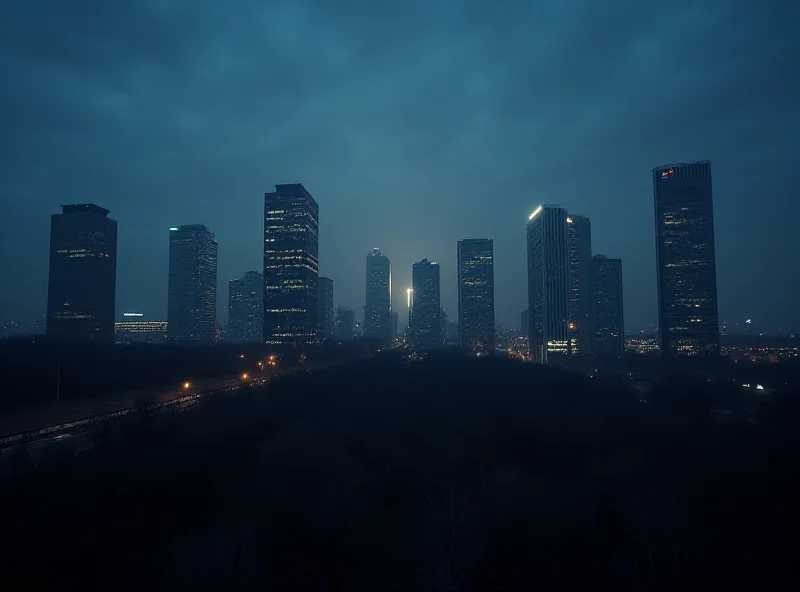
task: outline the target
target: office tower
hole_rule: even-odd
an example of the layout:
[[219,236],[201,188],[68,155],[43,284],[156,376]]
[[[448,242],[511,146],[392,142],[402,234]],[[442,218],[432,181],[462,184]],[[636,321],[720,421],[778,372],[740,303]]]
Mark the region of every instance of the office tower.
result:
[[619,355],[623,353],[625,345],[624,330],[624,318],[622,280],[622,264],[621,259],[610,259],[602,255],[595,255],[592,260],[592,283],[594,327],[595,333],[593,340],[594,352],[600,354],[612,354]]
[[578,215],[568,215],[567,219],[568,227],[570,287],[570,320],[569,324],[571,353],[590,353],[593,333],[592,320],[591,268],[592,264],[591,229],[591,223],[590,218]]
[[447,315],[446,311],[442,306],[440,316],[441,337],[443,342],[447,342],[447,330],[449,323],[448,315]]
[[346,307],[340,306],[337,308],[334,332],[335,336],[338,340],[345,340],[352,339],[354,335],[354,325],[355,327],[354,311]]
[[529,347],[531,358],[545,364],[550,356],[568,353],[570,302],[568,222],[566,210],[556,206],[543,205],[538,207],[529,217],[527,228],[529,314]]
[[321,340],[333,337],[334,317],[333,290],[333,279],[325,277],[319,277],[318,282],[318,297],[319,337]]
[[229,280],[229,305],[228,338],[232,343],[262,343],[263,317],[263,277],[261,273],[256,271],[248,271],[240,279]]
[[412,344],[420,350],[440,348],[442,342],[440,293],[440,274],[439,263],[423,260],[413,264],[412,273],[412,280],[411,305]]
[[127,312],[122,314],[123,320],[114,323],[115,339],[116,343],[161,343],[165,341],[167,330],[167,321],[159,320],[146,320],[143,313],[131,312]]
[[72,341],[85,340],[114,342],[114,334],[117,239],[117,222],[107,217],[110,211],[93,204],[62,205],[62,213],[51,215],[48,296],[46,333],[49,338]]
[[720,347],[718,319],[711,167],[709,160],[661,166],[653,169],[656,233],[657,279],[658,286],[660,347],[663,355],[717,355]]
[[529,331],[530,327],[529,322],[529,315],[528,310],[522,310],[521,313],[521,319],[520,332],[523,337],[529,337]]
[[318,205],[303,184],[276,185],[276,191],[265,195],[264,239],[264,325],[263,338],[265,343],[276,345],[306,346],[317,342],[318,309]]
[[391,267],[390,260],[376,247],[366,257],[366,293],[364,313],[364,335],[377,338],[386,343],[391,340]]
[[169,228],[169,271],[168,294],[167,337],[171,341],[206,343],[213,343],[216,338],[216,293],[217,271],[217,243],[213,234],[205,225],[194,224]]
[[392,339],[396,339],[399,335],[399,316],[396,311],[392,311]]
[[493,241],[489,239],[470,239],[458,241],[458,323],[459,345],[477,353],[494,353],[495,347],[494,276],[493,263]]

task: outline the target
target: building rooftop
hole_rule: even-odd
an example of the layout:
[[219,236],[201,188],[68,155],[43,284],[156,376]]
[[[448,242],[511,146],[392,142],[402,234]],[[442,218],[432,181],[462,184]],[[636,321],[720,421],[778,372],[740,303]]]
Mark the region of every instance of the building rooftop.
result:
[[64,214],[70,214],[91,212],[107,216],[111,211],[91,203],[86,204],[81,204],[61,205],[63,215]]

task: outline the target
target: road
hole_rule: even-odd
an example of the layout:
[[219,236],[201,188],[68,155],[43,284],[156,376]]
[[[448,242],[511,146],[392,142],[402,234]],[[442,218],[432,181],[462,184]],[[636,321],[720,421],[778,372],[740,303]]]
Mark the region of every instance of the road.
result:
[[193,394],[201,394],[230,386],[242,384],[243,380],[239,374],[222,377],[201,380],[182,385],[166,386],[115,393],[104,397],[98,397],[62,402],[57,406],[55,402],[34,408],[25,409],[6,414],[0,415],[0,439],[16,433],[25,432],[73,422],[92,417],[136,408],[137,401],[148,400],[155,403],[165,403]]
[[[114,394],[101,400],[95,399],[80,400],[62,404],[57,407],[54,403],[0,417],[0,474],[7,472],[16,451],[24,450],[27,458],[35,462],[49,445],[59,444],[71,452],[79,452],[91,448],[93,440],[90,436],[95,433],[98,420],[119,418],[137,409],[143,400],[156,412],[169,409],[186,410],[198,403],[204,395],[237,390],[243,387],[265,386],[273,376],[294,374],[313,371],[308,367],[296,367],[279,373],[247,375],[234,375],[210,379],[169,387],[145,389]],[[342,365],[342,361],[333,363],[316,365],[316,371]]]
[[[93,447],[93,438],[89,437],[96,432],[96,418],[110,419],[122,417],[136,409],[135,403],[137,398],[115,399],[104,404],[77,408],[63,415],[81,415],[81,417],[56,424],[49,424],[41,429],[33,428],[24,434],[18,433],[0,436],[0,475],[6,473],[13,464],[14,453],[22,449],[28,462],[37,462],[47,447],[57,444],[69,452],[80,453]],[[192,407],[206,394],[235,391],[243,387],[263,386],[270,380],[266,377],[243,379],[239,376],[224,379],[212,380],[199,385],[190,393],[191,388],[166,391],[153,398],[149,388],[145,393],[156,412],[172,409],[183,411]],[[83,413],[88,411],[100,411],[88,416]]]

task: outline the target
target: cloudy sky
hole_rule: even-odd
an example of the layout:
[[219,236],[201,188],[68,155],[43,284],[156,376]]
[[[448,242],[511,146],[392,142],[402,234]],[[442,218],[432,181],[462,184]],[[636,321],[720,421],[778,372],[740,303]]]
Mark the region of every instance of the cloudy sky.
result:
[[797,170],[800,106],[800,2],[772,0],[602,0],[406,0],[398,3],[363,0],[112,0],[2,0],[0,14],[0,321],[35,319],[46,307],[49,218],[64,203],[94,202],[111,210],[119,225],[117,309],[166,317],[168,227],[201,222],[215,231],[219,244],[219,317],[226,319],[227,281],[261,265],[263,194],[277,183],[302,182],[320,204],[320,272],[335,279],[335,302],[360,310],[364,299],[364,256],[377,245],[392,259],[396,308],[403,317],[412,262],[427,257],[441,262],[443,306],[456,315],[456,242],[463,237],[489,237],[495,240],[497,321],[516,325],[527,302],[525,228],[528,214],[539,202],[558,204],[593,218],[593,252],[623,258],[627,328],[638,329],[656,321],[654,225],[651,168],[664,163],[709,158],[713,164],[720,316],[729,322],[758,319],[766,329],[800,327]]

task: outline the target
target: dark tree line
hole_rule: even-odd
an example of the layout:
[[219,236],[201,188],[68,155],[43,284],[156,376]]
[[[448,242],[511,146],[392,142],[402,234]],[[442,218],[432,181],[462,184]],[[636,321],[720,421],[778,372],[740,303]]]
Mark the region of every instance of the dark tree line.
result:
[[58,458],[38,469],[21,472],[0,482],[2,531],[9,542],[3,557],[9,579],[19,570],[34,585],[51,577],[60,584],[111,589],[510,590],[596,588],[620,590],[724,589],[732,584],[770,589],[772,581],[794,588],[794,548],[798,541],[798,401],[790,395],[756,399],[727,382],[664,380],[645,401],[623,381],[593,380],[580,373],[498,359],[479,359],[444,354],[413,363],[391,352],[321,372],[282,377],[263,390],[212,399],[198,410],[178,416],[158,416],[139,422],[81,455]]
[[375,344],[367,340],[356,340],[339,344],[331,342],[302,351],[259,345],[220,345],[208,347],[144,344],[123,345],[59,343],[41,339],[0,340],[0,410],[54,400],[59,380],[61,401],[106,395],[116,392],[168,385],[257,371],[257,363],[274,354],[278,356],[281,370],[291,369],[299,364],[301,354],[307,364],[322,364],[354,358],[373,351]]

